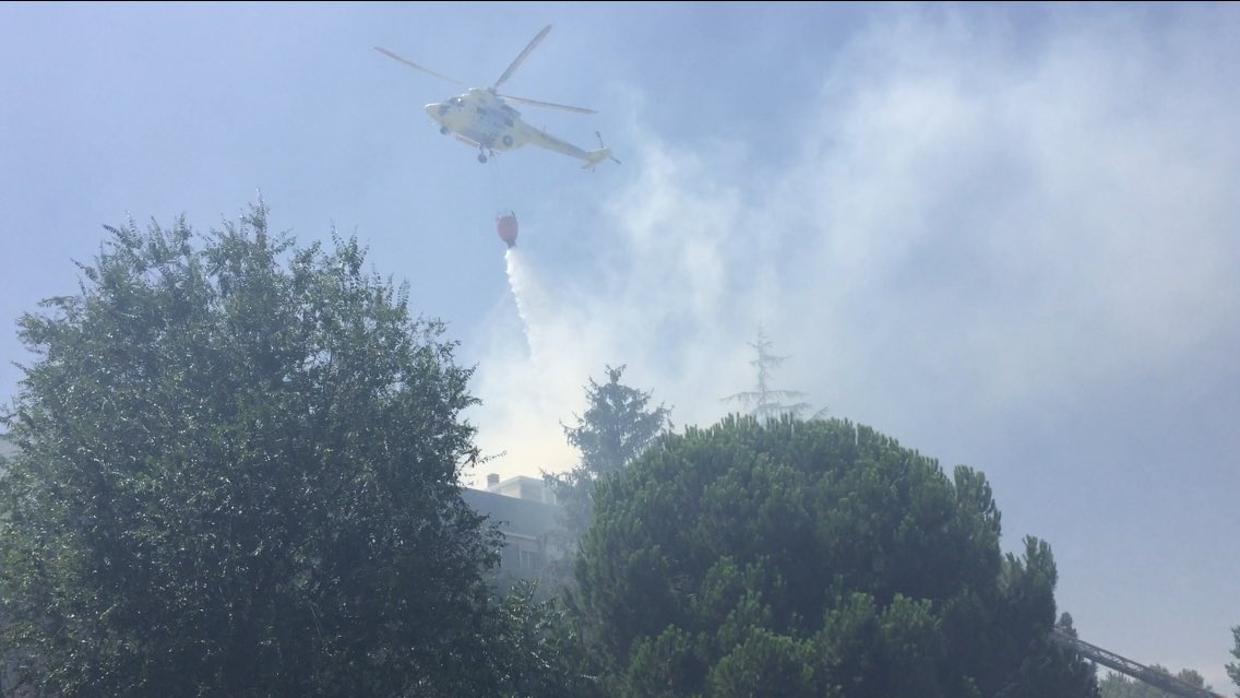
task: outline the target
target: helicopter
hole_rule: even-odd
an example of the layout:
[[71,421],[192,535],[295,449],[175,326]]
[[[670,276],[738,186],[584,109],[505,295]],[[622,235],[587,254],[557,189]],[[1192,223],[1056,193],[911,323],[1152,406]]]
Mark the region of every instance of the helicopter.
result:
[[[587,114],[598,113],[591,109],[547,102],[498,93],[498,88],[510,78],[553,28],[549,25],[540,31],[511,63],[491,87],[474,87],[443,102],[427,104],[424,111],[440,126],[440,134],[452,135],[458,140],[478,150],[477,160],[485,164],[489,157],[530,144],[585,161],[584,169],[592,169],[606,159],[619,163],[602,141],[601,135],[596,131],[600,148],[588,151],[553,136],[528,124],[508,102],[543,108]],[[375,46],[375,50],[408,66],[441,79],[464,86],[462,82],[419,65],[384,48]]]

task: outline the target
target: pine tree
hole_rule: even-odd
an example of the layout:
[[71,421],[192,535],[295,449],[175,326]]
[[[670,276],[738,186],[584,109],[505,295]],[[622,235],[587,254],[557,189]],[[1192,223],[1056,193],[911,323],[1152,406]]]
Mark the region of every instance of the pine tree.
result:
[[[1235,642],[1235,647],[1231,650],[1231,654],[1238,660],[1236,663],[1227,665],[1227,673],[1237,687],[1240,687],[1240,626],[1236,626],[1233,630]],[[1240,697],[1240,692],[1237,692],[1236,696]]]
[[[805,401],[783,402],[802,399],[806,394],[800,391],[776,389],[770,386],[772,370],[791,357],[776,355],[771,352],[772,342],[766,338],[763,329],[759,328],[757,341],[748,344],[755,350],[757,357],[749,363],[757,370],[757,384],[754,390],[741,392],[727,396],[722,400],[740,403],[750,415],[765,423],[785,415],[799,417],[810,409],[811,405]],[[819,417],[826,413],[825,407],[812,416]]]
[[811,420],[792,432],[780,423],[733,415],[712,427],[663,436],[655,448],[594,489],[594,518],[578,553],[573,616],[589,656],[598,662],[585,673],[598,676],[607,696],[824,696],[864,698],[1098,698],[1092,666],[1045,640],[1055,620],[1056,569],[1049,544],[1027,537],[1023,555],[1001,553],[1000,514],[983,474],[961,465],[949,476],[932,460],[871,429],[836,420]]
[[577,541],[590,524],[592,509],[592,494],[596,481],[620,470],[641,455],[655,437],[670,428],[670,409],[663,405],[652,409],[648,406],[650,394],[620,383],[625,366],[605,366],[608,382],[601,384],[591,378],[585,390],[588,406],[583,415],[576,415],[575,425],[562,425],[568,442],[582,454],[579,464],[568,473],[557,475],[545,475],[546,480],[553,488],[564,511],[563,530],[565,548],[575,550]]

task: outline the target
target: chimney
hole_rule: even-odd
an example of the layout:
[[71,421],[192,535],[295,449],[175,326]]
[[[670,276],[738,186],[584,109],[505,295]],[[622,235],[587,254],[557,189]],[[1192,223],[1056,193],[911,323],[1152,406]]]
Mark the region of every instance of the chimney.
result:
[[488,474],[486,479],[487,485],[487,489],[491,490],[497,487],[500,480],[499,475],[494,473]]

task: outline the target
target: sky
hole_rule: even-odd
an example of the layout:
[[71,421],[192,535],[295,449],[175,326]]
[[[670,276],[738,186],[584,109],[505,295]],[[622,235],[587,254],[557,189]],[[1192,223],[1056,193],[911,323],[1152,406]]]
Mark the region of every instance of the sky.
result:
[[[802,390],[816,409],[874,427],[950,468],[961,462],[986,472],[1004,516],[1004,548],[1016,551],[1024,534],[1049,540],[1059,565],[1058,601],[1086,640],[1140,661],[1195,668],[1223,693],[1231,626],[1239,624],[1240,369],[1235,358],[1240,331],[1240,7],[1228,4],[466,4],[0,4],[0,251],[1,397],[13,397],[26,359],[14,323],[43,298],[76,292],[76,260],[89,261],[106,237],[102,226],[185,218],[202,232],[236,218],[261,195],[275,225],[303,243],[356,234],[376,271],[408,285],[413,309],[446,322],[482,404],[471,412],[489,473],[538,475],[574,464],[560,427],[584,408],[583,385],[610,365],[626,365],[624,380],[671,407],[676,426],[709,425],[734,408],[720,397],[753,387],[752,343],[760,327],[787,361],[774,374],[775,387]],[[621,161],[584,173],[572,159],[528,146],[480,165],[467,147],[440,135],[421,108],[455,94],[455,88],[370,50],[379,45],[473,85],[489,85],[547,23],[555,29],[504,88],[514,95],[597,108],[590,116],[521,108],[528,121],[582,147],[594,147],[597,129]],[[495,215],[509,209],[521,220],[519,247],[508,255],[495,234]]]

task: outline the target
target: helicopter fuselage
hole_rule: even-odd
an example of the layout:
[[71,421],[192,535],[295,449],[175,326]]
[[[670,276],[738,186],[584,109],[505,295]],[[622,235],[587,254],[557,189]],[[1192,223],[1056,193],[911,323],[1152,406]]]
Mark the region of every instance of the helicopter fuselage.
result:
[[[478,150],[478,161],[484,163],[496,153],[518,148],[528,143],[585,161],[585,168],[591,169],[608,158],[618,163],[599,135],[600,148],[588,151],[554,137],[542,130],[533,128],[522,120],[520,114],[508,104],[506,100],[533,106],[580,113],[596,113],[590,109],[501,94],[497,91],[511,76],[551,29],[550,25],[541,29],[490,88],[472,88],[445,101],[426,105],[423,110],[439,125],[442,135],[452,134],[459,140]],[[375,50],[414,69],[457,84],[464,83],[431,70],[377,45]]]
[[521,119],[520,113],[507,104],[502,97],[485,88],[473,88],[444,102],[427,104],[423,109],[440,127],[440,132],[446,135],[452,133],[462,142],[479,150],[478,161],[483,162],[496,153],[512,150],[527,144],[531,144],[585,161],[584,167],[592,168],[608,157],[617,162],[607,147],[587,151],[553,136],[543,130],[534,128]]
[[521,119],[520,114],[491,91],[484,88],[473,88],[444,102],[425,105],[425,112],[441,126],[441,131],[454,133],[489,151],[505,151],[519,147],[527,142],[524,131],[529,128]]

